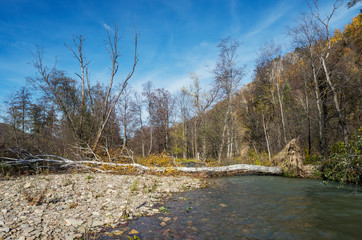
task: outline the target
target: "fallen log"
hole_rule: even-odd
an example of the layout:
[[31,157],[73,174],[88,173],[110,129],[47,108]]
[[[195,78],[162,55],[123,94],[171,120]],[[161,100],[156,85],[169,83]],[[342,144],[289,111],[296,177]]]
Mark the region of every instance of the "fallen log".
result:
[[167,167],[156,167],[152,166],[150,167],[135,163],[120,163],[86,160],[75,161],[52,155],[33,155],[31,159],[20,159],[5,157],[0,158],[1,160],[0,165],[5,166],[27,166],[37,164],[37,167],[48,167],[50,163],[52,167],[56,166],[63,169],[72,167],[77,169],[98,171],[99,172],[115,172],[112,170],[105,170],[104,166],[116,168],[126,168],[135,170],[140,173],[145,172],[149,172],[162,173],[171,171],[180,173],[191,174],[206,174],[207,176],[220,175],[258,174],[279,175],[284,174],[280,167],[269,167],[256,165],[242,164],[214,167],[181,167],[177,166]]

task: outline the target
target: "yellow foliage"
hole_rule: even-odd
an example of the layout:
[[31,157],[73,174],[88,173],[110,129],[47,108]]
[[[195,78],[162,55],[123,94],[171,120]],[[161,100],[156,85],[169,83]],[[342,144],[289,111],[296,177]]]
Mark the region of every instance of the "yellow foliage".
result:
[[165,171],[161,172],[160,171],[154,172],[160,175],[171,175],[176,173],[177,172],[175,168],[174,162],[174,158],[171,156],[165,151],[160,154],[152,154],[147,158],[142,159],[140,163],[141,164],[150,167],[151,169],[155,167],[161,167],[165,168]]

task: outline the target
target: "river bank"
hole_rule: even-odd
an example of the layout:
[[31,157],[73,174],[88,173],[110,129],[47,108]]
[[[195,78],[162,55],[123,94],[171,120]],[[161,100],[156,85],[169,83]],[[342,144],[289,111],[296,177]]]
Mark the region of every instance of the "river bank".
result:
[[104,226],[117,227],[125,221],[140,216],[151,216],[161,211],[156,204],[172,193],[181,192],[191,189],[202,187],[202,180],[185,176],[171,177],[162,177],[150,175],[133,176],[127,175],[117,175],[94,173],[78,173],[72,174],[39,175],[19,177],[0,181],[1,186],[0,195],[0,239],[80,239],[84,235],[92,231],[100,231]]

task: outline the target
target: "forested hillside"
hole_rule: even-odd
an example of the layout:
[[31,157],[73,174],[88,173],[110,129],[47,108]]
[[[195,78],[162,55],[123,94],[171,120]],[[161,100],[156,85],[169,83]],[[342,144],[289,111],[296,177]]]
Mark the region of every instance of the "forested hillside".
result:
[[[291,139],[298,138],[305,157],[305,163],[318,163],[333,158],[339,163],[349,159],[343,166],[350,168],[348,174],[361,174],[361,132],[361,56],[362,40],[361,13],[341,31],[330,32],[329,19],[323,20],[311,9],[312,14],[306,15],[287,31],[294,51],[283,55],[280,45],[272,41],[265,44],[260,50],[252,82],[241,87],[245,69],[238,61],[239,41],[227,37],[218,44],[219,56],[213,70],[212,85],[201,86],[197,73],[189,74],[194,83],[172,93],[149,82],[145,83],[142,91],[132,90],[132,77],[138,63],[137,33],[134,38],[134,57],[129,74],[122,78],[118,74],[120,50],[117,27],[113,32],[108,31],[107,46],[111,60],[110,64],[111,74],[107,84],[92,83],[88,76],[88,60],[84,54],[83,45],[85,38],[80,35],[73,38],[73,45],[65,45],[73,53],[79,67],[78,79],[73,79],[64,71],[44,62],[41,49],[37,49],[33,62],[37,75],[28,77],[29,87],[24,87],[8,98],[5,122],[1,127],[2,135],[0,141],[3,156],[25,152],[57,155],[73,159],[98,155],[109,160],[115,160],[126,151],[131,151],[138,159],[149,157],[153,154],[166,154],[182,159],[193,159],[203,161],[217,161],[220,165],[235,162],[271,165],[271,160]],[[347,156],[341,160],[340,154]]]

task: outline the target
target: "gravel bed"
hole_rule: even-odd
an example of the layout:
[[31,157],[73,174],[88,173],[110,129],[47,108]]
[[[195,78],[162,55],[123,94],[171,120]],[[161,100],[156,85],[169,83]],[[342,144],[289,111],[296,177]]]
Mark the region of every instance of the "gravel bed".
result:
[[135,217],[157,214],[160,210],[155,206],[159,201],[172,193],[181,192],[201,186],[201,180],[184,176],[172,177],[162,177],[150,175],[131,176],[125,175],[115,175],[95,173],[80,173],[76,174],[44,175],[28,176],[0,181],[0,239],[81,239],[83,235],[92,231],[99,231],[104,227],[116,227],[120,224]]

